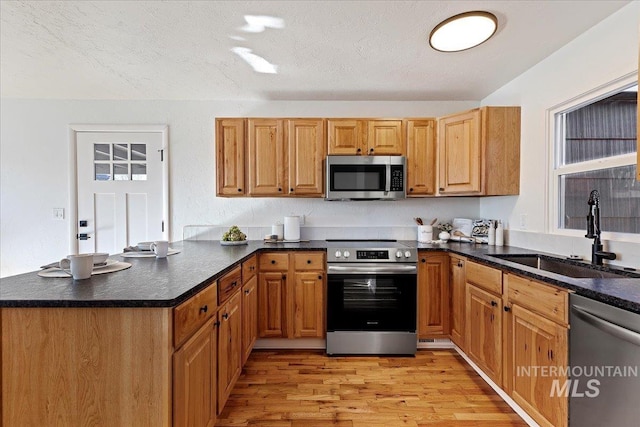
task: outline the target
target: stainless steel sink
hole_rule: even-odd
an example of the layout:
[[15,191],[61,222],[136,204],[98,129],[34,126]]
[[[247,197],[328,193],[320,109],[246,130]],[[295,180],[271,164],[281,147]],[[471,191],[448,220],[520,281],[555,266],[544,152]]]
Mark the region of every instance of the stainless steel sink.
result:
[[491,255],[494,257],[504,260],[569,277],[576,278],[613,278],[636,277],[640,277],[640,275],[631,274],[626,272],[609,269],[605,270],[600,268],[596,269],[586,265],[578,265],[568,261],[553,258],[541,255],[508,255]]

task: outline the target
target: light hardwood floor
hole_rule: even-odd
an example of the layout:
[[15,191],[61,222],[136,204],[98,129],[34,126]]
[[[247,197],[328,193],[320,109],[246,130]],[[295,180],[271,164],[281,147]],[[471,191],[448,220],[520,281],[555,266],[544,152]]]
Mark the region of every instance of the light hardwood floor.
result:
[[334,426],[346,427],[439,426],[526,426],[519,416],[503,401],[454,350],[425,351],[420,349],[415,357],[327,357],[322,351],[253,351],[215,426],[307,427]]

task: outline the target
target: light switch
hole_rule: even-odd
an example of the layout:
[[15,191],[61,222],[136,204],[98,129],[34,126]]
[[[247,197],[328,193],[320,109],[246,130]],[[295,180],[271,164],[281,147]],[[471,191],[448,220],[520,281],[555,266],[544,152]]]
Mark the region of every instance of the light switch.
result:
[[56,220],[64,220],[64,208],[53,208],[53,219]]

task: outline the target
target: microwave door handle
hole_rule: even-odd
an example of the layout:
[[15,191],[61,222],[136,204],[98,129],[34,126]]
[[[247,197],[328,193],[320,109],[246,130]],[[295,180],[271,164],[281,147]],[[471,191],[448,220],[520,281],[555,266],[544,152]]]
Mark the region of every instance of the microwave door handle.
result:
[[385,194],[387,194],[390,192],[391,178],[391,166],[390,164],[386,164],[385,188]]

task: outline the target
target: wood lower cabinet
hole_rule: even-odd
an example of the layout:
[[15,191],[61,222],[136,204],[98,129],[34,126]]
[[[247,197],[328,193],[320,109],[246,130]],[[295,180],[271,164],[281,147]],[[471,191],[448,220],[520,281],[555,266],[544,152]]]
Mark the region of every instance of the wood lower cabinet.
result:
[[541,426],[563,427],[567,425],[568,411],[568,401],[566,396],[550,396],[555,384],[561,388],[566,384],[567,378],[562,369],[568,366],[568,292],[515,275],[504,273],[506,296],[504,322],[505,334],[505,343],[504,347],[505,363],[504,388],[514,400]]
[[174,353],[173,360],[173,427],[195,427],[200,426],[213,427],[216,420],[216,392],[217,388],[216,375],[217,334],[216,323],[216,316],[214,315],[179,349]]
[[286,285],[287,272],[260,272],[258,282],[258,337],[263,338],[271,338],[286,337],[287,333],[286,328]]
[[217,413],[220,414],[236,382],[240,375],[242,367],[242,335],[241,292],[236,292],[225,304],[220,307],[218,311],[219,327],[217,349],[218,347],[218,376],[217,380],[218,390],[217,396],[218,400]]
[[408,197],[419,197],[435,195],[436,191],[436,121],[432,119],[409,119],[406,124],[407,134],[406,175],[406,191]]
[[309,252],[299,252],[267,252],[260,254],[259,260],[258,301],[258,337],[263,338],[322,338],[325,333],[324,277],[325,253],[317,251]]
[[429,338],[438,337],[449,334],[449,256],[445,253],[421,251],[418,258],[418,338]]
[[450,253],[449,270],[449,282],[450,308],[450,331],[451,339],[461,350],[466,351],[465,338],[465,307],[466,303],[465,286],[466,281],[465,270],[466,259]]
[[244,196],[246,192],[245,183],[245,119],[241,118],[216,119],[216,166],[217,194],[220,196]]
[[473,110],[444,117],[438,119],[439,170],[439,193],[445,195],[510,195],[519,194],[520,156],[520,107],[483,107]]
[[242,290],[242,365],[245,364],[251,352],[258,335],[258,279],[255,275],[244,282]]
[[294,286],[294,310],[293,321],[294,329],[293,338],[312,337],[322,338],[325,332],[324,321],[324,281],[322,272],[296,272]]

